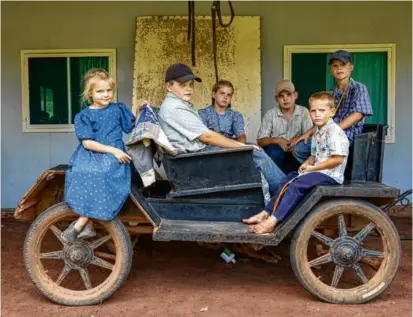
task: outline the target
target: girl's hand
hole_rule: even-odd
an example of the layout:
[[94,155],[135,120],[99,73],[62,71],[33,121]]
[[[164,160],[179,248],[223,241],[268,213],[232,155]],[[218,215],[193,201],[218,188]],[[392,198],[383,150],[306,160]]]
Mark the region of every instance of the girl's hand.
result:
[[140,100],[140,101],[137,106],[135,112],[136,110],[135,115],[137,118],[140,112],[143,108],[145,105],[149,105],[149,102],[146,100]]
[[115,149],[113,153],[112,154],[117,158],[120,163],[130,163],[132,158],[131,157],[131,156],[119,149]]
[[138,109],[141,110],[145,105],[149,105],[149,101],[145,100],[141,100],[141,101],[138,105]]

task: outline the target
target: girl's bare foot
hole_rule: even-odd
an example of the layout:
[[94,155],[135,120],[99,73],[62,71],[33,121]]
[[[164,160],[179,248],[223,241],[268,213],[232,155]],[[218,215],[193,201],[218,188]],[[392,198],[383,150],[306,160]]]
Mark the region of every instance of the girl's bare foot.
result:
[[246,224],[255,224],[260,223],[260,222],[265,220],[269,217],[269,213],[265,211],[261,211],[261,212],[253,216],[248,218],[249,219],[243,219],[242,222]]
[[262,234],[269,233],[273,232],[276,226],[278,221],[277,220],[275,217],[271,216],[272,217],[268,217],[263,221],[257,224],[249,226],[249,232],[252,232],[258,234]]

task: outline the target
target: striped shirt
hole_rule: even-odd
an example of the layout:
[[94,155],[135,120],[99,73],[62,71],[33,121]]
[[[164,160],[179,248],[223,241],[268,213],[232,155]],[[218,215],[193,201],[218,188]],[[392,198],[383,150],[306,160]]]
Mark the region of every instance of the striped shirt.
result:
[[303,134],[313,127],[313,123],[310,116],[308,109],[299,105],[295,105],[294,112],[290,120],[285,117],[280,108],[277,104],[273,109],[269,110],[265,115],[262,121],[258,134],[257,139],[268,137],[274,137],[283,138],[289,140],[295,137]]
[[347,162],[349,151],[349,141],[343,130],[331,119],[321,129],[317,129],[312,138],[311,149],[311,155],[315,157],[316,159],[315,165],[319,164],[325,161],[333,155],[345,156],[343,163],[334,168],[317,171],[318,172],[323,173],[331,177],[339,183],[342,184],[344,180],[344,174]]

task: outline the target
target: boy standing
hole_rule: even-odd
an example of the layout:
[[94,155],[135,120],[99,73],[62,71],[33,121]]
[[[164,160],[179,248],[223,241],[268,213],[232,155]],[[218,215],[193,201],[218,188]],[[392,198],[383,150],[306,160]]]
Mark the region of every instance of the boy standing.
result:
[[278,166],[282,168],[284,164],[285,153],[290,151],[301,165],[310,155],[311,144],[302,142],[298,143],[293,142],[303,135],[303,134],[313,127],[309,112],[306,108],[295,104],[298,95],[292,82],[288,80],[283,80],[277,83],[275,90],[275,99],[277,103],[275,107],[267,112],[264,117],[258,133],[257,142]]
[[[212,150],[218,147],[237,148],[239,147],[250,146],[228,138],[216,132],[210,130],[206,127],[190,102],[193,92],[194,84],[194,80],[201,82],[201,79],[193,74],[192,70],[186,64],[174,64],[167,69],[165,78],[166,86],[168,92],[161,106],[159,113],[159,122],[169,141],[173,147],[177,149],[178,153],[195,152],[203,150]],[[278,185],[285,175],[265,153],[262,149],[253,144],[254,149],[253,154],[254,164],[258,171],[263,175],[269,186],[270,192],[274,193]]]
[[267,205],[263,211],[247,219],[242,220],[244,223],[249,224],[249,231],[261,234],[272,232],[278,223],[285,220],[292,212],[302,198],[314,187],[320,185],[335,185],[342,184],[344,179],[344,173],[349,152],[349,142],[344,132],[332,119],[334,112],[334,98],[327,92],[319,92],[312,95],[309,100],[311,117],[316,129],[313,137],[311,149],[311,155],[300,167],[298,172],[289,173],[283,181],[283,185],[277,190],[277,194]]

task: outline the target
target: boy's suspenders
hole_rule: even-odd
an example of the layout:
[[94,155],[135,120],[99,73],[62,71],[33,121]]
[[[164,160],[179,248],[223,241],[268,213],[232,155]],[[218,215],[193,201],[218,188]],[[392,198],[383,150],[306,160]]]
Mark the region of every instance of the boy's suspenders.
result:
[[350,84],[352,80],[350,77],[350,80],[344,92],[343,92],[337,105],[334,109],[334,116],[337,112],[337,111],[342,103],[342,102],[344,98],[348,93]]

